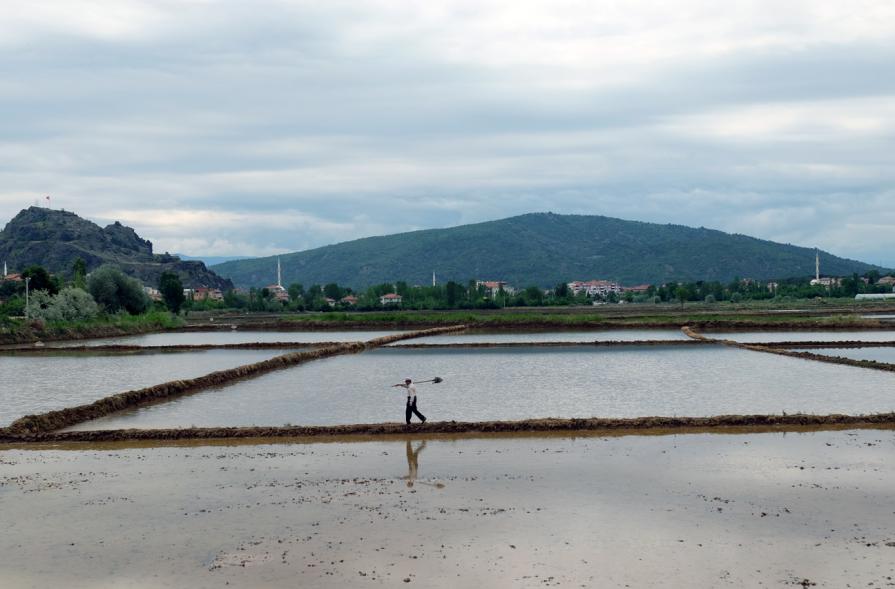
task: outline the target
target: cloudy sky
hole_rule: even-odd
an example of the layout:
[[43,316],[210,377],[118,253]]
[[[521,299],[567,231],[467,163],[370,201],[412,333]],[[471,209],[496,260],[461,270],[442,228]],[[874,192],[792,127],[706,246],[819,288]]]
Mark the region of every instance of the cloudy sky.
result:
[[363,236],[489,220],[532,211],[591,214],[710,227],[808,246],[895,267],[895,2],[888,0],[661,1],[657,0],[287,1],[0,0],[0,224],[47,193],[54,205],[98,221],[121,220],[165,250],[193,255],[261,255],[298,250]]

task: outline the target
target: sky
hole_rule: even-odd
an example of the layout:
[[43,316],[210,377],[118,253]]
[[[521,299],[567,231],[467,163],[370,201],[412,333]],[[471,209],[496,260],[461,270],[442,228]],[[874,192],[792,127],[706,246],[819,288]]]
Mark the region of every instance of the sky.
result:
[[660,1],[656,0],[284,1],[0,0],[0,225],[48,194],[52,204],[104,224],[118,219],[154,242],[156,250],[199,256],[254,256],[301,250],[360,237],[483,221],[536,211],[598,215],[712,228],[811,247],[895,268],[895,1],[887,0]]

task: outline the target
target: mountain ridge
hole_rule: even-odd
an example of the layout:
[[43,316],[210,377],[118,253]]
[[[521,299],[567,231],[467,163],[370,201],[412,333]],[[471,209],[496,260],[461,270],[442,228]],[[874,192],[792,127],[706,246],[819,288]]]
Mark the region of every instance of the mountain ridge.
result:
[[[545,287],[564,281],[595,278],[609,279],[628,284],[708,280],[731,281],[734,277],[769,279],[814,275],[814,249],[700,227],[632,221],[603,216],[530,213],[503,219],[440,229],[425,229],[383,236],[367,237],[280,256],[284,283],[322,284],[332,282],[357,288],[399,280],[420,284],[430,283],[433,270],[440,280],[501,279],[517,286],[535,285]],[[241,286],[261,286],[275,281],[277,255],[215,264],[212,269]],[[822,272],[834,275],[862,273],[879,267],[820,251]]]

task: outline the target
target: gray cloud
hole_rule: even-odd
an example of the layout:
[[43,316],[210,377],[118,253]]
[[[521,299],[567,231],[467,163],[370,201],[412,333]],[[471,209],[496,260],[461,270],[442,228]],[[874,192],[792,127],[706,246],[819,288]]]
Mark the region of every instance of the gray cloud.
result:
[[893,223],[895,118],[895,44],[890,36],[895,15],[888,2],[866,1],[847,10],[794,1],[784,8],[757,0],[730,15],[695,0],[678,12],[632,1],[619,11],[611,4],[518,2],[511,8],[489,3],[312,3],[296,2],[167,4],[122,0],[105,4],[68,2],[23,9],[0,25],[0,111],[0,218],[8,218],[42,194],[53,194],[58,205],[98,220],[121,218],[166,250],[208,255],[263,254],[307,248],[368,235],[486,220],[535,210],[606,215],[710,227],[823,248],[871,262],[895,266]]

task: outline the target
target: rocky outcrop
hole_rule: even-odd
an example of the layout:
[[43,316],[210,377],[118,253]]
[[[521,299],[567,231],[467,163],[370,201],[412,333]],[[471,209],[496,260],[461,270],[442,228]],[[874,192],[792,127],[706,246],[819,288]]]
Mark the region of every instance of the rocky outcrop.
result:
[[22,211],[11,220],[0,234],[0,263],[7,262],[10,271],[20,271],[33,264],[45,267],[49,272],[69,277],[76,259],[81,258],[86,262],[88,272],[104,264],[112,264],[149,286],[156,286],[162,273],[169,270],[178,274],[184,286],[191,288],[206,287],[227,290],[233,288],[233,283],[210,270],[201,261],[186,261],[169,254],[154,254],[152,243],[142,238],[131,228],[116,222],[104,228],[71,212],[35,207],[31,207]]

